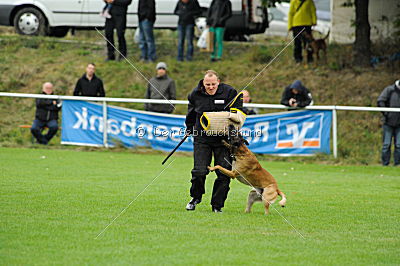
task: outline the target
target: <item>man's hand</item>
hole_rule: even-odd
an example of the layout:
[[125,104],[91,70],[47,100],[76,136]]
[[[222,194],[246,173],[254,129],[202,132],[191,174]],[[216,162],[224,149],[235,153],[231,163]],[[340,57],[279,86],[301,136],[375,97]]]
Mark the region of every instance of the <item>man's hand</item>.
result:
[[296,99],[292,98],[289,100],[289,105],[292,107],[297,107],[298,103],[297,105]]

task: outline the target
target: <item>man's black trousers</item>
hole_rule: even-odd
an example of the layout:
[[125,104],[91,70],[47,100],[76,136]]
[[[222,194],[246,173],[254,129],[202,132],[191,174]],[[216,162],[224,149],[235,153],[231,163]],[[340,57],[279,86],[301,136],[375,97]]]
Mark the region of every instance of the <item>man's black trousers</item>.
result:
[[[106,19],[105,28],[105,37],[106,37],[108,41],[107,42],[108,58],[111,59],[115,59],[114,50],[113,46],[112,45],[114,45],[114,29],[116,29],[118,38],[118,48],[122,55],[126,56],[127,52],[125,36],[126,22],[127,22],[126,18],[126,14],[122,15],[112,15],[112,18],[108,19]],[[113,43],[111,45],[109,42]]]
[[[303,47],[307,47],[306,46],[309,41],[305,36],[304,34],[305,32],[311,35],[312,33],[311,26],[297,26],[292,28],[293,33],[293,37],[296,37],[303,29],[304,27],[304,31],[294,40],[294,56],[295,60],[297,63],[302,62],[303,59],[302,52]],[[311,47],[308,47],[307,52],[307,62],[310,63],[313,61],[313,53]]]
[[[221,143],[198,143],[194,142],[194,169],[191,171],[192,175],[190,193],[191,197],[201,200],[202,196],[205,192],[205,184],[206,176],[209,172],[207,167],[211,165],[212,155],[214,155],[214,165],[219,165],[231,171],[231,163],[232,161],[227,148]],[[223,208],[229,190],[230,178],[217,170],[216,172],[217,178],[214,183],[211,202],[211,205],[217,208]]]

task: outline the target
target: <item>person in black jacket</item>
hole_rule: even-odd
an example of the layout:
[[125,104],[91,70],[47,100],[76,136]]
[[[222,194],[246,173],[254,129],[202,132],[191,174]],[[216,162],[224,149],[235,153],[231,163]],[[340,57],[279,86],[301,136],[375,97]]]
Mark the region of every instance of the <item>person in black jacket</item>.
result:
[[298,108],[302,108],[312,104],[312,96],[309,90],[305,87],[303,85],[300,80],[296,80],[290,85],[286,87],[282,95],[281,104],[289,107],[292,109]]
[[[105,0],[105,2],[112,5],[110,12],[111,17],[106,19],[105,26],[105,36],[107,39],[107,50],[108,52],[106,60],[115,60],[114,47],[113,49],[114,41],[114,28],[117,32],[118,40],[119,50],[122,55],[126,57],[127,56],[127,52],[125,36],[125,32],[127,20],[127,10],[129,5],[131,4],[132,0]],[[124,58],[120,55],[117,60],[121,60]]]
[[174,14],[179,16],[178,25],[178,54],[177,61],[184,61],[184,48],[185,38],[187,41],[187,47],[186,60],[191,62],[193,55],[193,40],[194,34],[195,18],[201,14],[201,9],[199,4],[197,0],[178,0],[174,13]]
[[[383,135],[382,160],[382,164],[385,166],[389,165],[390,161],[391,153],[391,147],[392,139],[394,139],[394,165],[399,167],[400,163],[400,112],[383,112]],[[378,98],[378,107],[385,107],[400,108],[400,80],[397,80],[395,83],[385,88],[382,92]]]
[[[200,119],[204,112],[211,112],[228,111],[232,108],[242,109],[243,103],[242,94],[237,92],[234,88],[229,85],[220,82],[218,75],[215,71],[208,70],[205,75],[204,79],[200,80],[196,88],[189,94],[188,98],[189,102],[188,107],[188,111],[185,122],[186,126],[186,134],[193,135],[194,141],[194,167],[191,172],[192,176],[191,182],[190,195],[192,198],[185,208],[189,211],[195,209],[196,205],[200,203],[205,192],[205,182],[206,176],[209,172],[208,167],[211,163],[213,153],[214,155],[214,165],[220,165],[227,169],[232,169],[231,164],[231,158],[227,149],[221,142],[226,137],[220,136],[207,136],[205,131],[201,127]],[[214,183],[211,202],[213,212],[221,212],[221,209],[224,205],[229,190],[230,178],[216,170],[217,178]]]
[[211,60],[212,62],[221,60],[222,55],[223,51],[223,40],[225,28],[226,21],[232,16],[232,11],[231,2],[228,0],[213,0],[208,10],[206,21],[208,28],[209,26],[209,31],[214,33],[214,48],[211,54]]
[[155,62],[157,57],[156,54],[156,49],[153,31],[154,24],[156,20],[156,15],[155,0],[139,0],[138,6],[139,32],[139,46],[141,50],[141,61],[147,62],[145,61]]
[[95,75],[95,64],[93,63],[89,63],[86,68],[86,73],[77,81],[73,94],[75,96],[80,96],[101,97],[105,97],[105,91],[104,89],[102,80]]
[[[36,111],[35,118],[32,125],[31,130],[32,135],[37,139],[38,143],[46,145],[58,131],[58,113],[61,107],[61,103],[59,100],[47,99],[41,99],[36,99]],[[42,93],[48,95],[53,94],[53,84],[49,82],[45,82],[42,87]],[[42,131],[46,127],[49,129],[46,135],[42,135]]]

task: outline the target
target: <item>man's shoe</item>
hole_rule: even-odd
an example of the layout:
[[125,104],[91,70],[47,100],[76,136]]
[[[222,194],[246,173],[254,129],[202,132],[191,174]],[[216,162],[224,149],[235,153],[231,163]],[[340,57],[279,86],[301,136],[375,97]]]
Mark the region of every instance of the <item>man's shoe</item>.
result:
[[213,212],[218,213],[222,213],[222,209],[217,207],[214,207],[213,205],[212,210]]
[[192,198],[192,199],[186,206],[186,210],[191,211],[195,210],[196,205],[200,203],[201,201],[202,200]]

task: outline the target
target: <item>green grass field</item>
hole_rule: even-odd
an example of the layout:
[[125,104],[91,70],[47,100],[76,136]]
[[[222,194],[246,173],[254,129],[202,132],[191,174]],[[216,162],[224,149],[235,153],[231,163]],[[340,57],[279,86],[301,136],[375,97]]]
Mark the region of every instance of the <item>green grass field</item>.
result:
[[[149,187],[99,238],[95,238],[162,170],[161,162],[164,156],[105,151],[87,152],[60,150],[0,148],[0,221],[0,265],[53,264],[183,264],[189,265],[222,264],[321,264],[325,265],[384,264],[400,264],[400,200],[400,168],[373,166],[340,166],[277,162],[261,162],[277,179],[281,190],[286,193],[288,200],[286,208],[280,208],[277,203],[268,217],[264,216],[262,204],[255,204],[252,214],[243,213],[249,188],[233,180],[223,214],[212,213],[209,203],[214,174],[209,174],[205,198],[195,212],[187,212],[184,208],[189,199],[188,192],[192,158],[177,156],[171,165]],[[304,236],[304,239],[280,216],[276,209]]]

